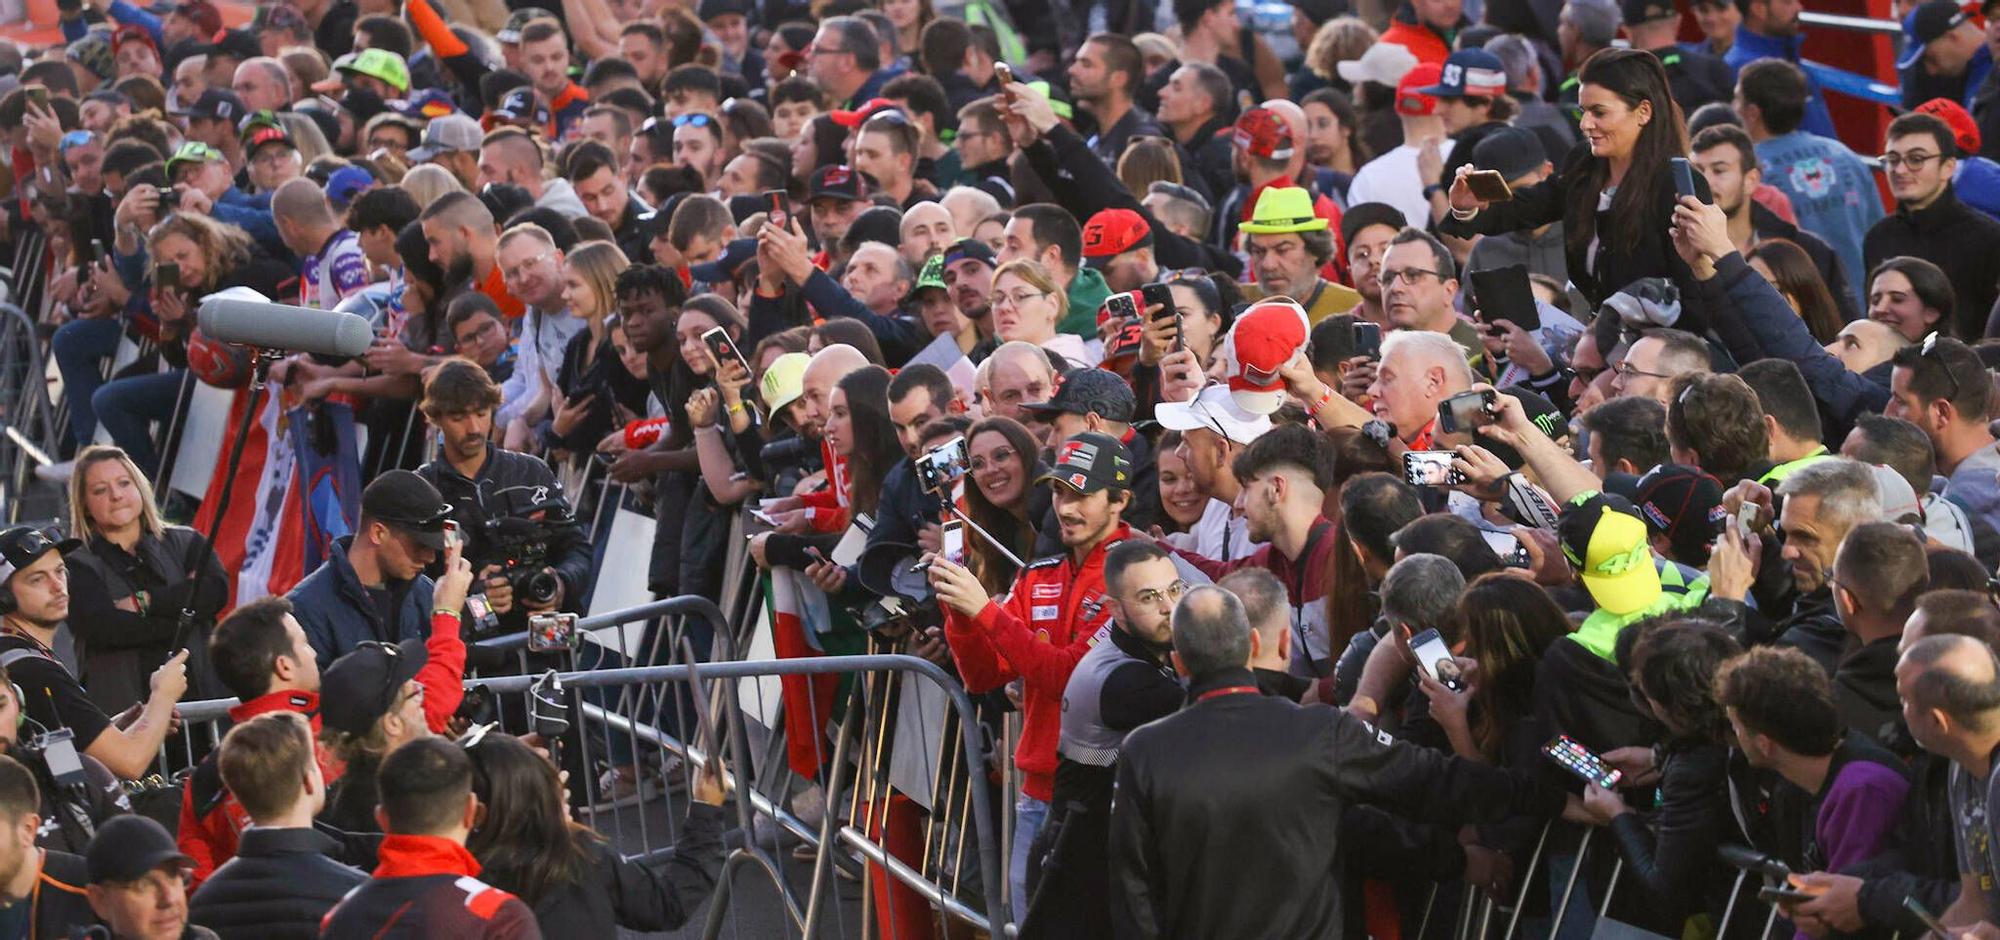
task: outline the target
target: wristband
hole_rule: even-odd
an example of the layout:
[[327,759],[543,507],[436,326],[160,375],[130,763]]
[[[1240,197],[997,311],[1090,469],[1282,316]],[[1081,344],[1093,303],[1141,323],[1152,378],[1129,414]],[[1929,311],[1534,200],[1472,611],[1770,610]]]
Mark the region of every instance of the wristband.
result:
[[455,620],[461,619],[461,614],[455,610],[444,608],[434,608],[432,612],[433,618],[440,615],[449,617]]
[[1480,210],[1475,208],[1471,210],[1461,210],[1455,207],[1451,207],[1450,212],[1453,218],[1462,222],[1468,222],[1474,219],[1478,214]]
[[744,403],[740,400],[736,402],[728,405],[725,410],[727,414],[733,415],[743,413],[745,409]]
[[1324,408],[1329,405],[1333,397],[1333,390],[1329,387],[1324,389],[1323,393],[1310,409],[1311,415],[1317,417]]

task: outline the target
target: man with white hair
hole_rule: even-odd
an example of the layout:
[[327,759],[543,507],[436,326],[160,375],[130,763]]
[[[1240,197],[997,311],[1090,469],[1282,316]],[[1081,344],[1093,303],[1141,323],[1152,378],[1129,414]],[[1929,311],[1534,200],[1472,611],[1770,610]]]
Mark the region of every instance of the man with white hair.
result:
[[938,201],[951,216],[953,231],[968,235],[975,230],[981,221],[1003,211],[1000,201],[988,191],[967,185],[951,187]]
[[978,368],[975,379],[978,398],[986,415],[1008,417],[1036,431],[1044,427],[1024,405],[1044,403],[1053,396],[1055,377],[1046,353],[1034,344],[1019,340],[1002,343]]
[[294,93],[291,73],[278,59],[261,56],[244,60],[238,65],[232,80],[232,88],[248,112],[285,110],[298,96]]
[[1434,450],[1438,404],[1452,395],[1469,389],[1474,379],[1463,350],[1448,334],[1417,330],[1403,330],[1386,337],[1367,392],[1375,418],[1388,422],[1393,434],[1412,450]]

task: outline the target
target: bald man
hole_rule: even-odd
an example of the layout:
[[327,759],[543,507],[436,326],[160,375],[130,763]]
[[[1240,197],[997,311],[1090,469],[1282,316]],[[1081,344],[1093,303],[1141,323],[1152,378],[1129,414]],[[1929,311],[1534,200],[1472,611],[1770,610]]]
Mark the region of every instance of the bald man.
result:
[[428,257],[444,271],[446,288],[455,288],[468,282],[493,299],[510,321],[519,318],[525,311],[523,303],[509,292],[497,262],[498,236],[493,215],[481,200],[467,192],[452,192],[433,201],[419,217],[419,224],[429,248]]
[[350,295],[368,286],[367,262],[355,233],[342,226],[317,183],[301,176],[281,185],[272,196],[272,209],[279,236],[288,249],[302,260],[300,297],[305,306],[331,310]]
[[1007,417],[1022,423],[1032,431],[1046,434],[1046,426],[1022,405],[1047,402],[1054,394],[1054,373],[1046,353],[1038,346],[1019,340],[1002,344],[979,366],[974,383],[985,415]]
[[940,204],[951,214],[954,230],[968,236],[975,231],[982,221],[1003,211],[999,201],[991,194],[976,187],[962,185],[953,187],[941,197]]
[[536,206],[553,208],[570,218],[581,218],[589,213],[569,180],[559,177],[550,180],[544,173],[545,158],[541,146],[519,128],[505,127],[489,133],[482,141],[478,158],[478,182],[481,188],[494,182],[522,187],[534,200]]
[[924,201],[913,206],[903,214],[900,225],[900,251],[913,270],[919,270],[930,257],[940,255],[958,240],[958,229],[952,213],[938,202]]
[[294,92],[291,72],[278,59],[261,56],[243,60],[234,71],[231,88],[242,102],[247,112],[266,110],[275,112],[284,110],[299,97]]
[[[776,532],[761,534],[751,540],[750,551],[757,563],[767,567],[773,564],[805,570],[813,562],[803,551],[803,545],[781,536],[806,536],[828,517],[832,507],[815,498],[791,496],[774,503],[766,510],[778,523]],[[819,441],[829,412],[830,396],[840,381],[848,375],[870,365],[866,356],[852,345],[834,344],[813,355],[802,378],[804,414],[799,430],[802,436],[812,441]],[[773,536],[779,536],[777,553],[771,555],[769,547]],[[822,550],[831,551],[831,545],[825,545]]]
[[2000,754],[2000,666],[1991,647],[1962,634],[1931,636],[1909,645],[1895,670],[1896,686],[1910,734],[1923,748],[1954,762],[1949,788],[1962,887],[1957,898],[1940,917],[1947,928],[1974,928],[1964,936],[1996,936],[1989,921],[2000,911],[2000,882],[1996,882],[1995,852],[2000,850],[1994,827],[2000,816],[1989,811]]

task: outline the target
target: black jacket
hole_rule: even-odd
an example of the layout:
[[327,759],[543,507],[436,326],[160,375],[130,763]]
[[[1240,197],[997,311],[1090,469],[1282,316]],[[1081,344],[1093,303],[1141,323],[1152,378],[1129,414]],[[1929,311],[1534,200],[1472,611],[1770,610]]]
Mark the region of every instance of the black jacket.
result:
[[[189,672],[198,698],[227,697],[208,663],[206,639],[218,612],[229,600],[228,580],[217,557],[200,534],[186,527],[171,526],[158,535],[143,534],[131,553],[95,535],[89,538],[84,549],[69,556],[72,604],[69,626],[77,641],[88,693],[107,714],[116,714],[149,697],[151,673],[172,654],[183,606],[195,610],[195,630],[186,641],[190,652]],[[142,591],[145,604],[137,611],[116,606],[122,600],[136,607]]]
[[[670,853],[662,859],[641,862],[626,859],[606,842],[594,840],[592,866],[583,879],[545,896],[532,906],[535,918],[546,938],[595,938],[607,940],[618,935],[620,927],[638,931],[662,931],[680,928],[713,890],[720,861],[722,809],[695,802],[691,807],[686,828]],[[497,872],[487,871],[486,878],[498,881]]]
[[[536,456],[504,450],[488,442],[487,457],[474,478],[468,479],[442,457],[424,464],[415,472],[437,487],[466,541],[465,557],[472,562],[475,572],[487,564],[504,564],[507,560],[486,527],[489,520],[527,517],[535,505],[553,498],[568,501],[560,482],[544,460]],[[571,507],[567,510],[573,521],[550,525],[546,564],[554,569],[564,585],[562,610],[580,611],[591,575],[591,547]],[[510,614],[511,618],[525,624],[524,614]],[[441,560],[435,567],[434,575],[441,572]]]
[[1576,642],[1563,639],[1551,644],[1537,665],[1534,686],[1534,711],[1543,726],[1568,735],[1598,753],[1629,745],[1645,744],[1657,739],[1657,726],[1649,716],[1640,715],[1633,703],[1626,678],[1613,663]]
[[1895,212],[1874,223],[1863,239],[1864,264],[1870,269],[1887,258],[1909,255],[1931,261],[1945,272],[1954,290],[1955,307],[1944,327],[1969,344],[1983,337],[1996,296],[1996,277],[2000,279],[2000,222],[1959,201],[1953,185],[1947,184],[1945,192],[1927,208],[1914,211],[1899,205]]
[[[1680,289],[1683,311],[1678,327],[1700,335],[1707,327],[1692,271],[1670,244],[1667,235],[1677,196],[1672,174],[1663,171],[1655,176],[1653,197],[1646,203],[1647,215],[1637,244],[1622,244],[1607,225],[1615,220],[1615,211],[1597,213],[1601,241],[1594,266],[1588,263],[1584,247],[1566,244],[1566,265],[1572,282],[1593,308],[1636,279],[1661,276],[1673,280]],[[1437,232],[1462,237],[1535,228],[1559,221],[1572,225],[1567,219],[1571,188],[1582,184],[1596,158],[1582,142],[1565,157],[1558,172],[1539,183],[1516,191],[1512,200],[1490,205],[1470,221],[1461,221],[1449,213],[1436,226]],[[1704,178],[1695,174],[1696,194],[1704,200],[1712,199]]]
[[236,856],[215,870],[189,901],[189,919],[214,931],[224,939],[303,938],[318,938],[321,918],[349,891],[368,880],[367,874],[332,859],[340,844],[316,830],[296,828],[270,829],[254,826],[242,832]]
[[1897,830],[1899,845],[1867,861],[1849,867],[1841,872],[1864,879],[1856,901],[1862,917],[1872,927],[1917,938],[1928,930],[1902,904],[1906,897],[1916,897],[1929,911],[1940,912],[1952,905],[1961,887],[1955,841],[1955,819],[1947,785],[1953,766],[1951,760],[1925,751],[1910,762],[1911,788],[1903,804]]
[[85,891],[90,878],[84,857],[55,850],[48,850],[43,853],[40,875],[30,900],[29,937],[38,940],[67,937],[74,931],[98,924],[98,918],[89,904]]
[[1443,824],[1488,821],[1516,813],[1550,818],[1562,811],[1564,794],[1519,775],[1400,742],[1346,712],[1258,695],[1251,671],[1236,667],[1196,678],[1186,709],[1135,730],[1126,738],[1118,769],[1111,838],[1114,937],[1327,937],[1341,934],[1343,902],[1338,882],[1343,811],[1351,803],[1367,801],[1406,816]]
[[1843,726],[1906,759],[1915,758],[1919,750],[1909,735],[1901,715],[1901,703],[1896,691],[1894,669],[1898,660],[1897,648],[1900,635],[1883,638],[1861,646],[1842,658],[1833,674],[1835,704]]
[[1100,162],[1076,132],[1059,124],[1025,153],[1036,172],[1053,186],[1061,171],[1070,175],[1075,204],[1068,204],[1078,218],[1085,219],[1106,208],[1125,208],[1138,213],[1147,223],[1155,238],[1155,254],[1161,269],[1198,268],[1226,273],[1233,278],[1241,276],[1243,267],[1239,259],[1198,239],[1189,238],[1170,231],[1139,202],[1143,194],[1132,194],[1109,167]]
[[1233,189],[1236,184],[1233,163],[1232,129],[1233,122],[1219,114],[1199,127],[1187,140],[1175,139],[1182,152],[1183,177],[1192,185],[1197,178],[1213,205],[1216,200]]
[[1644,885],[1653,904],[1668,919],[1677,921],[1681,915],[1698,912],[1716,877],[1729,870],[1715,864],[1717,847],[1724,842],[1740,842],[1740,835],[1725,835],[1734,827],[1728,810],[1725,783],[1727,750],[1719,744],[1700,744],[1670,748],[1661,768],[1660,805],[1648,818],[1631,812],[1614,817],[1610,826],[1612,837],[1626,864],[1626,875]]

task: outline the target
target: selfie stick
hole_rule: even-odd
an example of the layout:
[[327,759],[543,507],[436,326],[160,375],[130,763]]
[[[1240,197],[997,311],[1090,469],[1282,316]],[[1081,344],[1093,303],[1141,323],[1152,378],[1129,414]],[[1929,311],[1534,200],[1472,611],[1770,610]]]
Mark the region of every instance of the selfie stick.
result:
[[954,503],[947,501],[944,505],[950,514],[966,524],[970,528],[987,541],[990,545],[1018,567],[1024,568],[1028,565],[1006,547],[1006,546],[958,509]]

